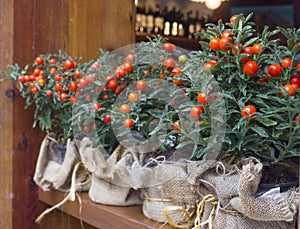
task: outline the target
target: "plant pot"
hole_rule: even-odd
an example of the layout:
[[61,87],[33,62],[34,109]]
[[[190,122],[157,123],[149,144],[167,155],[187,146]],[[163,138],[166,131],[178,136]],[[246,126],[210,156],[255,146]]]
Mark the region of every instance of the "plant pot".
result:
[[79,150],[82,162],[87,169],[91,174],[91,185],[89,191],[89,196],[92,201],[100,204],[121,206],[138,205],[142,204],[141,192],[133,188],[131,184],[131,176],[127,172],[127,166],[130,167],[134,161],[133,157],[129,151],[126,152],[121,144],[117,147],[111,155],[106,159],[105,154],[101,149],[92,147],[92,141],[86,137],[81,140]]
[[[44,190],[50,190],[52,189],[67,192],[71,189],[71,185],[76,185],[71,183],[71,177],[76,165],[81,162],[75,143],[70,139],[68,139],[66,144],[59,144],[51,135],[47,135],[44,139],[41,145],[34,176],[34,180],[38,186]],[[76,172],[75,183],[79,184],[88,179],[88,175],[85,171],[81,170]],[[77,187],[82,190],[86,190],[90,187],[88,185]]]
[[293,182],[291,182],[275,184],[260,184],[258,190],[256,194],[256,197],[265,196],[270,196],[288,191],[289,190],[294,187],[296,187],[295,188],[299,186],[299,182],[297,181]]

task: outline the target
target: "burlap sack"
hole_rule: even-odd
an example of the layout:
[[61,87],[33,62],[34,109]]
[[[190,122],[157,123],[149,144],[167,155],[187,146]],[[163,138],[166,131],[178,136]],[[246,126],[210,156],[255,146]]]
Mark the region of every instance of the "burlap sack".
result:
[[299,201],[299,193],[295,190],[291,190],[271,196],[266,196],[255,198],[255,195],[258,189],[261,177],[262,165],[261,163],[253,164],[255,163],[250,163],[242,167],[243,168],[240,179],[238,185],[239,192],[239,196],[234,198],[230,201],[230,205],[235,209],[240,212],[244,215],[252,219],[262,221],[293,221],[298,209]]
[[198,217],[195,223],[195,228],[225,228],[238,229],[243,228],[247,229],[260,228],[269,229],[277,228],[283,229],[291,228],[291,224],[286,221],[293,221],[297,212],[299,201],[299,195],[297,191],[290,190],[273,196],[263,197],[255,197],[260,181],[261,175],[262,164],[251,161],[243,166],[242,171],[238,171],[228,174],[219,174],[214,170],[207,171],[201,178],[200,192],[210,195],[209,201],[205,201],[202,211],[197,213]]
[[[143,205],[143,214],[150,219],[160,222],[167,222],[175,227],[180,225],[186,227],[192,226],[196,206],[200,199],[200,195],[198,191],[198,177],[215,164],[215,161],[179,161],[177,162],[167,162],[159,163],[155,166],[151,168],[143,168],[144,174],[140,178],[144,181],[145,187],[143,187],[144,200]],[[148,179],[152,179],[152,183],[150,184]]]
[[[70,191],[71,185],[71,179],[73,171],[76,165],[81,162],[79,154],[75,144],[71,139],[68,139],[65,146],[58,144],[56,140],[51,135],[47,135],[44,139],[41,145],[34,176],[34,180],[36,184],[44,190],[50,190],[52,189],[66,192]],[[85,183],[89,179],[89,175],[86,171],[82,169],[76,172],[76,180],[72,182],[74,182],[77,184]],[[83,191],[88,189],[90,185],[77,185],[77,191]]]
[[209,218],[212,211],[212,207],[210,203],[206,203],[205,206],[205,210],[202,217],[201,223],[204,225],[200,227],[194,226],[195,229],[212,229],[228,229],[226,228],[235,229],[291,229],[291,225],[289,223],[282,221],[261,221],[253,220],[241,214],[237,214],[233,212],[224,211],[219,209],[216,216],[212,219],[211,224],[210,226],[209,222],[204,223],[206,222]]
[[127,206],[130,205],[138,205],[142,204],[141,191],[133,188],[131,178],[127,172],[127,167],[131,167],[135,161],[135,157],[131,151],[126,149],[121,143],[116,149],[106,160],[106,152],[99,148],[94,148],[90,139],[85,137],[80,143],[80,147],[79,151],[81,156],[82,161],[85,166],[91,173],[92,179],[91,186],[89,190],[89,196],[91,200],[97,203],[109,205]]

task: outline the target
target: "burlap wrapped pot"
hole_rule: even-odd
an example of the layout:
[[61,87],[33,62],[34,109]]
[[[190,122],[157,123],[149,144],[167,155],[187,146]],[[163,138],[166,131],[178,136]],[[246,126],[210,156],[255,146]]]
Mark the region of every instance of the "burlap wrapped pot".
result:
[[185,227],[187,228],[193,225],[196,207],[201,197],[198,191],[198,177],[208,169],[212,167],[215,163],[214,161],[195,161],[181,160],[176,162],[164,161],[151,166],[147,166],[134,172],[134,173],[139,179],[140,183],[140,187],[143,191],[144,198],[143,207],[143,214],[147,217],[153,220],[164,223],[167,222],[173,226],[178,227]]
[[125,206],[132,205],[138,205],[142,204],[141,191],[133,188],[130,175],[126,172],[127,168],[131,166],[135,162],[135,158],[132,152],[120,144],[110,156],[106,160],[106,155],[105,151],[98,148],[94,148],[90,139],[85,137],[80,143],[79,151],[81,156],[82,161],[85,166],[91,173],[91,186],[89,190],[89,196],[93,202],[109,205]]
[[209,170],[201,177],[200,190],[203,193],[208,194],[206,200],[202,201],[201,212],[198,207],[197,217],[195,221],[194,228],[213,228],[250,229],[257,228],[272,229],[276,228],[285,229],[291,228],[291,223],[295,218],[299,203],[299,195],[296,189],[292,189],[285,192],[269,196],[255,197],[257,192],[261,177],[262,164],[258,162],[254,163],[251,159],[243,166],[241,172],[237,169],[233,172],[221,174],[216,172],[216,170]]
[[[48,134],[44,139],[41,145],[34,176],[34,180],[37,185],[45,191],[51,189],[60,191],[69,192],[72,186],[79,184],[84,184],[82,185],[76,185],[76,191],[84,191],[89,189],[89,175],[87,171],[78,165],[82,162],[81,161],[77,148],[73,140],[68,139],[66,144],[64,145],[57,142],[52,134]],[[76,177],[72,180],[72,174],[76,166],[77,165]]]

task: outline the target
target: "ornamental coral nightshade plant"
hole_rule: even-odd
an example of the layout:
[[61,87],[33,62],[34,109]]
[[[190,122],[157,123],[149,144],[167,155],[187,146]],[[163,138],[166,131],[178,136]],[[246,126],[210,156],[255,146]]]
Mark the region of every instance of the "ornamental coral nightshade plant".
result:
[[[243,158],[251,156],[258,158],[267,165],[276,164],[290,164],[292,158],[297,158],[300,154],[300,124],[297,118],[300,112],[299,79],[300,70],[299,66],[300,38],[300,29],[290,28],[278,28],[270,32],[266,25],[261,34],[254,29],[254,24],[251,20],[252,14],[246,17],[242,15],[234,15],[230,22],[224,23],[220,20],[217,24],[207,24],[205,33],[200,34],[206,39],[200,42],[202,50],[194,52],[190,61],[193,65],[204,61],[208,71],[212,73],[220,89],[227,108],[218,112],[226,112],[226,132],[219,158],[231,162],[235,162]],[[222,37],[228,38],[226,44],[221,44]]]
[[26,100],[26,108],[34,103],[36,107],[34,127],[38,123],[42,130],[64,133],[65,138],[72,136],[79,138],[90,136],[97,147],[104,147],[108,153],[112,152],[121,140],[132,139],[155,142],[159,151],[163,153],[169,147],[175,150],[188,146],[185,157],[199,159],[217,159],[233,163],[250,156],[260,159],[267,165],[283,164],[290,166],[299,155],[300,135],[299,121],[300,107],[299,89],[300,81],[300,61],[297,57],[300,51],[300,29],[288,28],[281,28],[271,31],[267,27],[259,34],[255,29],[251,14],[246,17],[242,15],[237,15],[225,24],[220,20],[217,24],[207,24],[205,33],[198,34],[205,39],[200,42],[202,50],[190,52],[180,49],[159,36],[135,46],[125,55],[119,55],[119,49],[111,53],[101,50],[98,60],[80,64],[78,59],[61,53],[41,55],[33,63],[21,70],[18,65],[12,66],[13,71],[4,73],[14,80],[17,88]]
[[[73,108],[73,114],[72,119],[77,138],[88,136],[93,139],[95,146],[100,147],[104,147],[110,154],[115,148],[119,142],[125,139],[134,138],[139,141],[146,142],[148,138],[157,143],[158,152],[166,150],[165,146],[162,142],[167,139],[173,129],[173,123],[178,117],[172,104],[171,95],[179,87],[184,86],[182,79],[183,74],[182,69],[186,61],[186,57],[187,51],[178,49],[172,44],[167,42],[162,37],[158,36],[144,43],[129,47],[130,52],[125,55],[119,55],[118,50],[111,52],[101,51],[99,59],[93,64],[97,64],[101,67],[91,75],[96,79],[81,90],[82,95],[77,96],[77,101]],[[95,103],[100,104],[99,109],[93,109]],[[164,130],[162,135],[156,135],[160,130]],[[87,95],[91,95],[91,100],[86,100]],[[158,139],[162,139],[161,143]]]
[[12,70],[9,72],[1,72],[5,77],[0,80],[13,80],[16,88],[22,97],[26,99],[25,109],[31,106],[35,107],[33,127],[39,126],[41,130],[47,133],[51,132],[65,140],[73,135],[71,123],[72,105],[75,101],[75,97],[80,79],[86,72],[89,68],[89,63],[80,64],[80,58],[75,58],[60,52],[56,54],[47,53],[37,56],[35,60],[22,68],[17,64],[10,66]]

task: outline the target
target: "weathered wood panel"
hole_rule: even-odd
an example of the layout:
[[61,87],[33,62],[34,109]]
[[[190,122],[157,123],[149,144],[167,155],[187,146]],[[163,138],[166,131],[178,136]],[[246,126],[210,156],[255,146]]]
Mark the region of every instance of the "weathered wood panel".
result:
[[108,50],[113,50],[135,42],[134,24],[133,17],[135,5],[132,0],[112,0],[108,1],[104,0],[55,0],[51,1],[36,1],[36,18],[35,25],[36,29],[34,43],[36,53],[57,52],[59,49],[73,56],[81,57],[85,60],[89,60],[97,58],[99,54],[99,47]]
[[[11,114],[13,118],[13,131],[11,137],[13,141],[13,171],[12,175],[13,183],[13,193],[14,197],[13,202],[13,210],[12,214],[13,224],[13,228],[36,228],[37,225],[34,224],[34,217],[38,214],[36,213],[38,204],[36,189],[35,185],[32,179],[34,173],[35,165],[40,143],[43,135],[39,129],[32,129],[33,119],[33,108],[24,111],[25,101],[17,95],[13,102],[13,111]],[[35,11],[35,0],[23,0],[21,1],[12,1],[14,5],[14,15],[13,13],[14,27],[13,46],[9,47],[13,50],[13,63],[17,63],[22,67],[26,64],[33,61],[35,57],[35,26],[36,20],[34,19]]]
[[[1,183],[0,196],[1,205],[0,210],[0,228],[12,228],[13,223],[11,214],[12,210],[13,196],[13,192],[12,173],[13,167],[12,158],[13,154],[12,147],[13,141],[12,136],[13,130],[12,132],[13,126],[12,127],[13,120],[12,115],[13,109],[12,101],[5,96],[5,91],[13,86],[12,85],[11,82],[7,82],[0,84],[1,99],[0,97],[0,146],[0,185]],[[12,62],[13,51],[11,48],[13,44],[13,3],[9,0],[0,0],[0,69],[6,69],[6,63]]]
[[102,32],[102,45],[108,49],[111,50],[122,47],[122,46],[132,44],[135,40],[134,20],[135,18],[135,5],[133,4],[134,0],[114,0],[112,1],[102,0],[102,15],[103,15],[102,19],[103,23]]

